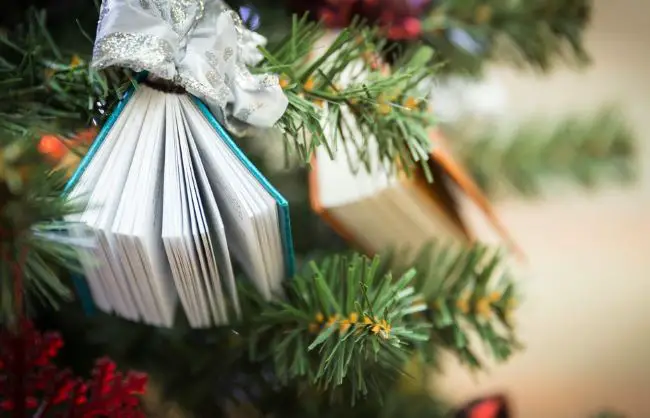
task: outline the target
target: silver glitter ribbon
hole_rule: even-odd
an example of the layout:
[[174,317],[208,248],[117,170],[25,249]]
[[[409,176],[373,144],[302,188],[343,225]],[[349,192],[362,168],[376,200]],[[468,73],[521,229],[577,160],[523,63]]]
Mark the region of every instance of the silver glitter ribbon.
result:
[[99,20],[92,64],[98,69],[116,66],[129,68],[135,71],[147,71],[151,76],[173,82],[204,101],[221,121],[235,133],[240,133],[248,128],[265,128],[273,126],[286,110],[288,102],[275,75],[254,75],[248,70],[248,66],[257,64],[262,58],[257,46],[265,44],[266,39],[244,27],[239,16],[220,0],[103,0]]

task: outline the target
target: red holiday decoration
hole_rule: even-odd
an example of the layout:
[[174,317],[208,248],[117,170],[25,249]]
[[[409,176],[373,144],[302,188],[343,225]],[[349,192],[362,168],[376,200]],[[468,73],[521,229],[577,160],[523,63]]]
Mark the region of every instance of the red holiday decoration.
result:
[[38,147],[38,151],[42,154],[46,156],[56,162],[60,161],[68,152],[68,148],[64,142],[59,137],[52,135],[44,135],[39,142]]
[[504,396],[498,395],[484,398],[471,402],[456,413],[455,418],[510,418],[511,416],[510,407],[507,399]]
[[66,139],[53,135],[45,135],[41,137],[38,146],[38,151],[55,162],[59,162],[70,153],[70,148],[86,147],[90,145],[94,139],[97,133],[96,128],[89,128],[78,132],[73,138]]
[[78,132],[73,138],[64,138],[53,135],[46,135],[42,136],[37,147],[39,152],[46,157],[49,162],[55,167],[67,171],[68,175],[72,174],[78,165],[80,160],[80,153],[82,156],[92,143],[97,134],[97,128],[89,128]]
[[[402,40],[417,39],[421,34],[422,29],[419,17],[423,16],[432,0],[322,0],[307,3],[310,10],[296,10],[301,12],[308,11],[314,13],[330,28],[342,28],[348,26],[354,17],[358,16],[378,25],[383,28],[386,37],[392,40]],[[307,2],[295,0],[295,9],[305,9]]]
[[23,320],[18,325],[18,330],[4,330],[0,332],[0,411],[8,411],[12,418],[100,418],[144,418],[145,414],[138,409],[139,403],[136,395],[144,393],[147,380],[147,375],[130,372],[125,376],[118,372],[114,363],[108,359],[99,359],[88,382],[76,377],[68,370],[60,370],[52,362],[64,342],[58,333],[40,334],[30,321]]

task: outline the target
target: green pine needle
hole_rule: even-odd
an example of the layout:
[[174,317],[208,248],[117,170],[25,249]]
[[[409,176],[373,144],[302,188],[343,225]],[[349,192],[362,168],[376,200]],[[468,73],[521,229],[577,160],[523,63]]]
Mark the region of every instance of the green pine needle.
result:
[[460,159],[470,171],[477,182],[488,194],[497,195],[513,191],[526,196],[534,196],[542,193],[546,184],[553,180],[576,183],[586,188],[592,188],[605,182],[614,181],[624,183],[634,180],[636,173],[636,146],[634,137],[628,125],[618,112],[606,107],[591,117],[569,116],[550,130],[546,127],[552,124],[548,121],[532,121],[524,123],[517,131],[505,138],[493,129],[478,127],[479,135],[465,134],[461,131],[451,135]]
[[[262,50],[265,57],[257,71],[279,73],[289,102],[289,107],[277,125],[285,136],[286,143],[307,164],[317,146],[324,146],[332,157],[341,141],[357,141],[361,138],[377,138],[379,159],[390,163],[393,167],[398,166],[408,172],[416,166],[422,166],[428,174],[427,162],[430,145],[428,130],[434,123],[425,101],[417,89],[419,82],[434,75],[436,68],[419,59],[406,60],[392,70],[384,66],[381,52],[385,43],[378,31],[356,22],[338,34],[327,49],[318,49],[318,43],[327,34],[320,25],[296,18],[293,22],[291,34],[277,45]],[[373,158],[361,151],[361,160],[368,171]]]
[[256,299],[251,330],[251,354],[257,359],[272,358],[278,378],[286,384],[300,378],[307,378],[312,385],[338,397],[342,388],[354,401],[367,396],[377,396],[401,374],[407,361],[415,354],[434,361],[436,347],[445,347],[474,369],[483,365],[472,340],[477,338],[485,344],[488,354],[499,361],[505,360],[520,347],[514,336],[511,320],[516,301],[515,284],[505,270],[503,255],[480,244],[462,249],[438,243],[424,248],[412,264],[415,268],[406,268],[401,276],[394,278],[390,272],[402,270],[389,256],[382,265],[378,256],[371,260],[357,255],[350,258],[335,256],[316,264],[312,263],[310,275],[299,275],[287,283],[285,299],[271,302]]
[[415,289],[422,294],[428,308],[425,314],[427,321],[431,323],[430,350],[421,350],[431,361],[435,360],[435,346],[441,346],[452,352],[462,361],[473,368],[481,368],[482,364],[477,348],[471,342],[477,338],[485,345],[486,353],[498,361],[503,361],[509,358],[512,353],[520,347],[514,336],[512,316],[516,303],[515,284],[505,268],[505,256],[498,251],[477,243],[468,248],[438,242],[423,247],[410,265],[418,271],[414,285]]
[[583,66],[591,62],[585,49],[583,35],[590,19],[592,5],[590,0],[533,0],[519,1],[497,0],[445,0],[434,3],[423,22],[423,40],[439,52],[432,61],[445,63],[445,71],[449,73],[480,73],[487,62],[492,61],[548,72],[559,64]]
[[[442,343],[471,364],[479,364],[468,336],[476,332],[499,360],[508,356],[515,344],[507,321],[515,291],[510,280],[499,281],[500,257],[478,247],[461,251],[438,247],[432,254],[417,261],[415,270],[407,269],[398,277],[382,270],[378,258],[334,256],[313,264],[308,275],[299,275],[285,284],[286,296],[269,302],[250,292],[252,308],[241,324],[241,334],[253,359],[273,362],[276,377],[284,384],[306,381],[313,388],[335,397],[380,399],[396,378],[404,375],[404,365],[416,354],[431,350],[432,345]],[[15,140],[30,146],[29,160],[6,159],[2,174],[9,193],[0,197],[2,204],[2,226],[19,232],[1,243],[6,254],[18,254],[28,248],[24,269],[24,289],[48,305],[70,296],[56,268],[77,269],[72,248],[62,240],[51,240],[52,230],[44,225],[76,211],[60,198],[60,177],[51,173],[36,153],[36,142],[42,133],[63,133],[77,129],[92,115],[95,102],[116,96],[127,75],[93,72],[83,59],[76,59],[57,48],[45,30],[43,14],[34,14],[24,31],[0,39],[0,137],[4,157],[11,156]],[[389,74],[379,70],[374,59],[386,45],[376,31],[358,23],[341,32],[330,48],[313,58],[308,57],[324,34],[321,27],[296,18],[289,39],[262,52],[266,58],[257,70],[282,74],[290,107],[279,123],[289,142],[304,161],[308,161],[317,145],[336,153],[337,142],[355,139],[342,134],[354,122],[362,138],[377,138],[380,157],[407,171],[427,160],[429,145],[428,128],[434,123],[416,89],[420,81],[432,75],[437,69],[426,64],[421,48],[404,55],[404,62]],[[5,319],[14,315],[14,282],[10,265],[5,262],[0,270],[0,305]],[[33,175],[24,184],[20,168],[32,166]],[[339,135],[324,135],[332,123]],[[499,299],[488,297],[498,290]],[[209,350],[205,361],[215,356]]]
[[[0,322],[10,322],[16,319],[19,313],[15,297],[18,291],[27,295],[26,310],[36,303],[56,307],[60,301],[71,299],[71,292],[60,278],[65,271],[78,269],[75,249],[64,242],[50,239],[53,235],[44,234],[53,228],[52,223],[76,212],[76,208],[64,200],[61,195],[64,178],[62,173],[51,171],[43,156],[37,152],[35,138],[24,137],[12,141],[0,136],[0,255],[3,259],[0,263]],[[57,234],[62,229],[59,224]]]
[[86,56],[65,52],[55,44],[46,27],[45,12],[30,11],[26,23],[8,35],[0,34],[0,134],[13,136],[51,134],[72,135],[81,128],[87,127],[93,117],[100,116],[95,108],[98,103],[105,104],[107,108],[119,100],[120,94],[129,78],[125,71],[107,71],[99,73],[91,69]]
[[261,310],[255,321],[251,339],[252,353],[256,357],[272,356],[277,376],[285,384],[299,378],[306,378],[315,386],[335,396],[344,387],[354,401],[365,396],[381,397],[386,385],[399,376],[414,344],[428,339],[427,325],[423,323],[406,325],[406,316],[427,309],[411,285],[415,272],[410,271],[394,281],[390,274],[378,275],[379,259],[370,260],[360,256],[347,257],[335,256],[311,266],[311,275],[298,276],[287,283],[287,299],[278,301],[258,301]]
[[18,285],[27,296],[24,309],[29,310],[36,304],[53,306],[72,297],[71,291],[59,277],[65,277],[65,271],[77,269],[76,250],[66,242],[58,239],[64,226],[59,224],[56,231],[52,231],[52,225],[78,210],[63,199],[61,194],[65,180],[63,172],[52,172],[52,163],[37,150],[39,139],[45,134],[72,136],[87,124],[94,112],[95,102],[107,100],[114,91],[112,86],[117,79],[109,73],[101,75],[91,70],[83,59],[59,49],[45,28],[45,13],[31,11],[25,24],[7,35],[0,35],[0,225],[1,233],[0,246],[5,261],[0,265],[0,322],[13,321],[18,315],[15,297]]

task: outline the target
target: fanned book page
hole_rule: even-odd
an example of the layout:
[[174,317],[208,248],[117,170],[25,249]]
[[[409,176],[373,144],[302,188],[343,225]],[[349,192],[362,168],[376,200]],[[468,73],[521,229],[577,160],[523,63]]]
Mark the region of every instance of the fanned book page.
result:
[[287,202],[252,165],[202,103],[189,95],[162,92],[145,85],[140,85],[127,95],[101,133],[69,185],[69,198],[82,200],[85,210],[72,218],[71,236],[93,240],[92,251],[80,250],[80,257],[90,292],[97,307],[125,318],[158,326],[172,327],[178,300],[191,326],[201,328],[228,323],[239,315],[240,309],[232,260],[236,260],[259,291],[267,299],[281,291],[281,282],[293,274],[293,252]]

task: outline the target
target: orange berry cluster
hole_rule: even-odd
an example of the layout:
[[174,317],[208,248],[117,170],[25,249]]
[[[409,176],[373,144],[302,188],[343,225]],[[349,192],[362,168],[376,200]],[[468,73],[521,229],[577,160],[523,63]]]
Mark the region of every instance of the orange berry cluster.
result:
[[[491,317],[494,304],[501,300],[502,296],[499,292],[493,292],[489,295],[478,299],[473,307],[475,312],[479,315],[487,319]],[[461,313],[466,314],[470,313],[469,296],[467,295],[462,295],[456,302],[456,307]],[[516,303],[514,299],[509,299],[506,309],[506,316],[516,307]]]
[[[377,109],[380,114],[385,115],[389,114],[392,110],[395,99],[394,97],[388,97],[382,94],[377,99]],[[414,110],[418,108],[420,103],[418,100],[413,97],[409,96],[403,101],[402,105],[404,109],[410,110]]]
[[360,332],[365,329],[385,339],[390,338],[391,326],[385,319],[372,318],[366,315],[364,316],[362,321],[359,321],[359,313],[353,312],[346,317],[341,317],[337,314],[332,315],[326,320],[323,314],[319,313],[315,315],[315,321],[309,324],[309,332],[316,333],[325,328],[338,324],[340,333],[344,334],[352,327],[356,327],[356,332]]

